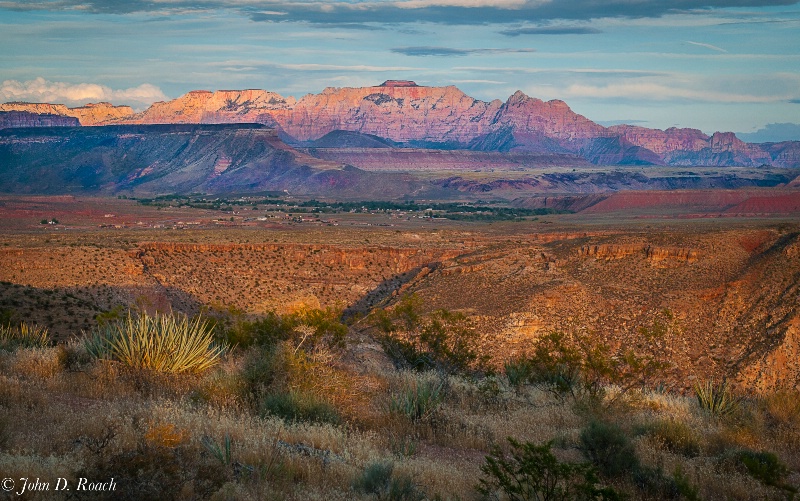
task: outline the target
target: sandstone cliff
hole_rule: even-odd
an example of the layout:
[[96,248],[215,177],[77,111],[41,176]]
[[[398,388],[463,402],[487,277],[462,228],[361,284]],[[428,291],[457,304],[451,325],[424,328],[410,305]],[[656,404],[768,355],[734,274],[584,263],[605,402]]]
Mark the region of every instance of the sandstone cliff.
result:
[[23,127],[44,127],[67,126],[79,126],[80,124],[76,118],[44,113],[40,114],[21,111],[0,111],[0,129]]
[[99,103],[90,103],[81,107],[69,108],[62,104],[36,103],[14,102],[0,104],[0,111],[13,111],[26,112],[34,114],[46,114],[77,118],[80,123],[75,125],[98,125],[105,124],[130,117],[134,114],[133,109],[128,106],[115,106],[110,103],[105,102]]

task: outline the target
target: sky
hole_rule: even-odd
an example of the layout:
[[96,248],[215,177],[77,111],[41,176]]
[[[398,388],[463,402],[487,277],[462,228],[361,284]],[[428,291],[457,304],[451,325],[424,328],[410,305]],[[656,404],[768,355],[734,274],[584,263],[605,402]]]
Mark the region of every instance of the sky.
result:
[[[427,86],[454,85],[471,96],[485,101],[505,100],[517,90],[544,100],[562,99],[576,112],[605,125],[624,122],[653,128],[692,127],[711,133],[718,131],[752,133],[771,124],[800,124],[800,0],[297,0],[289,2],[274,0],[0,0],[0,101],[56,102],[74,106],[97,101],[127,104],[140,111],[155,101],[173,99],[193,89],[263,89],[298,98],[331,87],[375,86],[388,79],[408,79]],[[796,131],[797,127],[772,127],[768,130]]]

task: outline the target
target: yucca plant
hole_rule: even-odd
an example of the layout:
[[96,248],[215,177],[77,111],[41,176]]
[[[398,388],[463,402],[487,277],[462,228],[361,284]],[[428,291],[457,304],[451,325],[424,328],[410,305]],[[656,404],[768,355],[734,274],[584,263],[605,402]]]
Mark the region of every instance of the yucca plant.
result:
[[130,315],[119,321],[97,327],[85,341],[86,350],[96,358],[114,359],[135,369],[145,369],[167,373],[198,373],[216,365],[229,348],[225,344],[221,345],[214,342],[212,329],[209,324],[198,318],[194,320],[169,314],[150,316],[144,312],[136,316]]
[[0,326],[0,349],[9,350],[14,350],[18,348],[25,348],[44,347],[49,345],[49,336],[47,328],[42,327],[35,325],[29,325],[23,322],[17,326]]
[[726,379],[716,385],[712,379],[703,383],[695,382],[694,387],[695,394],[700,408],[714,417],[723,417],[731,414],[738,410],[741,402],[742,398],[734,395],[729,386]]
[[390,403],[390,411],[394,413],[404,415],[414,422],[421,420],[432,414],[442,401],[444,397],[444,382],[420,381],[405,388],[397,394],[392,395]]

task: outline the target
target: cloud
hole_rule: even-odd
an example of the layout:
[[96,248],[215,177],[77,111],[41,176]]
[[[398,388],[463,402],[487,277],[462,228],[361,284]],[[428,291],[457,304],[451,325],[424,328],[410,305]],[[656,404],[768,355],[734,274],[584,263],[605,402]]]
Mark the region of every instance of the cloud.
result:
[[686,87],[655,82],[624,82],[601,85],[571,84],[563,91],[563,95],[568,98],[619,99],[658,101],[683,100],[707,102],[742,103],[768,103],[785,100],[785,96],[773,94],[764,94],[741,92],[728,92],[724,90],[707,88],[697,85]]
[[479,24],[533,22],[559,19],[572,20],[583,20],[603,18],[650,18],[678,12],[691,12],[734,7],[760,7],[798,4],[798,0],[674,0],[667,2],[660,0],[557,0],[333,0],[295,0],[291,1],[269,0],[174,0],[164,1],[142,0],[53,0],[37,2],[26,0],[0,0],[0,9],[19,10],[68,10],[97,13],[120,14],[143,12],[166,14],[220,10],[230,10],[260,21],[300,21],[329,24],[356,23],[397,23],[428,22],[444,24]]
[[717,46],[705,43],[696,42],[692,41],[686,41],[686,43],[706,48],[720,52],[725,53],[729,52],[728,51],[724,49]]
[[529,48],[518,48],[520,49],[502,48],[460,49],[455,48],[431,46],[417,46],[413,47],[407,47],[391,48],[392,52],[409,56],[440,56],[444,57],[459,56],[464,56],[472,54],[489,54],[512,53],[530,53],[535,52],[535,49]]
[[88,83],[82,83],[74,84],[70,83],[49,81],[40,77],[33,80],[26,81],[8,80],[4,81],[0,87],[0,98],[4,101],[26,101],[65,104],[70,106],[81,105],[91,102],[109,101],[115,104],[128,104],[134,106],[149,105],[156,101],[169,99],[158,87],[150,84],[143,84],[132,88],[115,90],[103,85]]
[[598,34],[603,32],[599,29],[587,27],[567,26],[541,26],[537,27],[531,27],[513,28],[500,31],[501,34],[508,36],[514,37],[522,35],[573,35]]

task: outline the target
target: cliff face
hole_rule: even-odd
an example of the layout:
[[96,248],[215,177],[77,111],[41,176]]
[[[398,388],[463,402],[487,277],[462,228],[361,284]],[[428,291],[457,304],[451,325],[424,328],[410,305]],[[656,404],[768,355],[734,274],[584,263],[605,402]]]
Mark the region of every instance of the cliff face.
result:
[[[193,91],[172,101],[155,103],[144,112],[136,114],[128,107],[115,107],[105,102],[71,109],[61,105],[9,103],[0,106],[0,111],[15,110],[77,117],[83,125],[134,123],[138,124],[201,123],[261,123],[276,129],[284,140],[308,144],[338,130],[374,136],[405,146],[442,149],[470,149],[479,151],[552,153],[578,155],[596,164],[738,165],[757,166],[764,164],[786,167],[798,166],[798,147],[789,142],[783,146],[757,145],[742,142],[732,133],[716,133],[710,137],[697,129],[673,128],[662,130],[626,125],[606,128],[571,110],[567,104],[558,100],[545,102],[518,91],[505,102],[498,100],[487,102],[470,97],[456,87],[423,87],[409,81],[389,80],[378,86],[354,88],[326,88],[321,94],[309,94],[299,100],[263,90],[245,90]],[[325,147],[338,147],[328,140]]]
[[134,115],[133,109],[128,106],[115,106],[110,103],[105,102],[99,103],[90,103],[81,107],[69,108],[62,104],[10,102],[0,104],[0,111],[14,111],[25,112],[33,114],[44,114],[75,118],[80,122],[74,125],[94,125],[105,124],[130,117]]
[[0,111],[0,129],[24,127],[46,127],[69,126],[79,126],[80,124],[76,118],[63,116],[55,114],[44,114],[32,113],[21,111]]
[[157,102],[143,112],[129,118],[124,122],[141,124],[180,123],[270,123],[268,112],[288,108],[295,104],[294,98],[284,98],[277,93],[261,90],[222,90],[214,92],[199,90],[190,92],[179,98],[166,102]]
[[501,107],[500,100],[487,103],[470,97],[455,87],[432,87],[383,85],[374,87],[352,88],[327,88],[320,94],[303,96],[292,109],[279,110],[271,114],[287,133],[299,141],[304,141],[317,139],[334,130],[345,130],[374,135],[402,143],[414,142],[449,143],[465,144],[488,129]]

